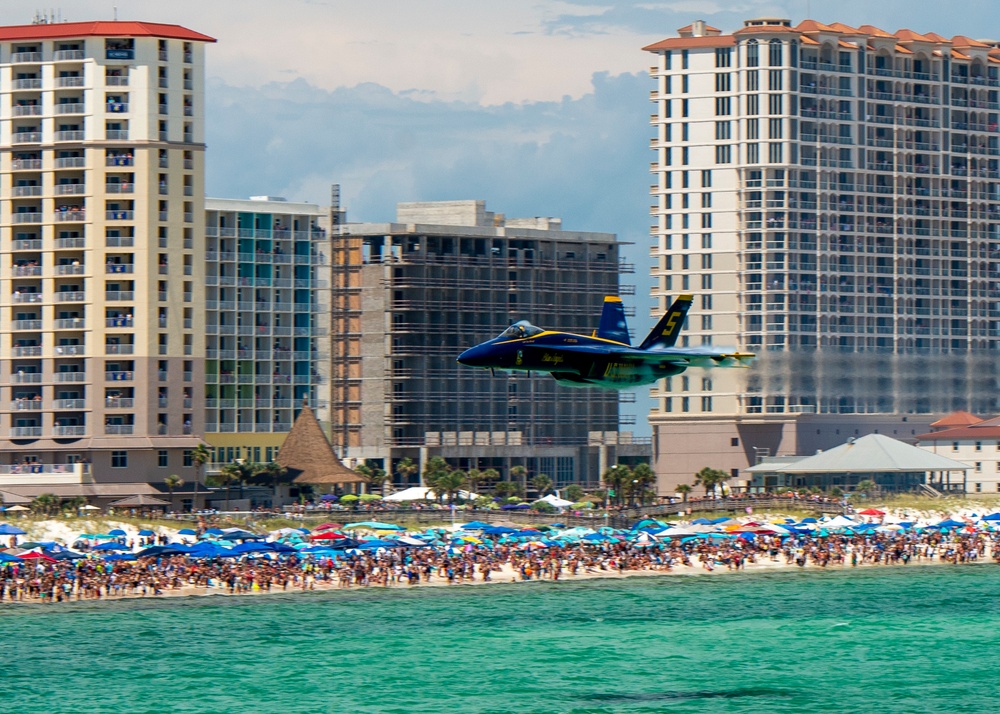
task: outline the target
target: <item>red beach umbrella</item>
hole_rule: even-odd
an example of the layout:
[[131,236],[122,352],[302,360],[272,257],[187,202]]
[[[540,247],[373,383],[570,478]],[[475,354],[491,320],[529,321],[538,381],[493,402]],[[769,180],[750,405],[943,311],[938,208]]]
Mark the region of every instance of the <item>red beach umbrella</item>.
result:
[[58,561],[56,559],[43,553],[35,551],[28,551],[17,556],[23,560],[34,559],[42,560],[53,563]]
[[885,515],[885,512],[873,508],[869,508],[858,512],[859,515],[870,516],[878,516],[880,517]]
[[330,532],[325,532],[312,535],[311,538],[314,540],[333,540],[346,538],[346,536],[338,533]]
[[324,523],[313,529],[315,532],[319,532],[331,530],[337,530],[343,528],[343,524],[333,523]]

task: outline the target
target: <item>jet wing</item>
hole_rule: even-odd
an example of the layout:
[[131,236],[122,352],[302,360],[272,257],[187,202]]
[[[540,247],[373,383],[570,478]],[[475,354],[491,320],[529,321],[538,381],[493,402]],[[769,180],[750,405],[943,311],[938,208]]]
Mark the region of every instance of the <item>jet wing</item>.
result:
[[727,367],[747,367],[757,355],[750,353],[742,353],[736,350],[707,347],[676,348],[657,350],[634,351],[627,354],[630,358],[652,363],[685,363],[691,366],[704,367],[722,366]]
[[[671,362],[688,364],[690,358],[688,354],[680,351],[662,350],[653,352],[610,346],[584,344],[576,345],[571,344],[551,345],[537,344],[539,345],[525,345],[523,349],[551,353],[564,353],[584,355],[592,357],[603,357],[612,359],[653,361],[660,363]],[[648,357],[655,354],[655,358]]]

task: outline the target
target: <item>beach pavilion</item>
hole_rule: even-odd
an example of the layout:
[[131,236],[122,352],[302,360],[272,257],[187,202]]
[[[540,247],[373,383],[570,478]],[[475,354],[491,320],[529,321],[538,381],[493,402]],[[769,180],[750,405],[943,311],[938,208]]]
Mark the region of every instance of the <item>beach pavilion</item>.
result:
[[295,484],[311,485],[318,491],[331,492],[338,488],[361,483],[365,480],[358,474],[344,466],[337,457],[310,407],[304,403],[301,411],[281,447],[276,458],[276,462],[287,469]]
[[751,477],[751,491],[770,491],[782,487],[792,489],[818,487],[826,491],[835,486],[845,491],[854,490],[860,481],[871,480],[883,491],[896,492],[918,489],[927,484],[928,480],[949,482],[965,480],[969,465],[938,455],[881,434],[872,434],[856,439],[852,438],[840,446],[809,456],[766,459],[747,470]]

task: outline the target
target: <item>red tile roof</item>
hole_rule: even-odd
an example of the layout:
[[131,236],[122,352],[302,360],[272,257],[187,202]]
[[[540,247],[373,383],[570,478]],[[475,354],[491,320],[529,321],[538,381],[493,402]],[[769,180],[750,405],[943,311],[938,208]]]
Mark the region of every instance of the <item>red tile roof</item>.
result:
[[981,418],[966,411],[959,410],[949,414],[930,424],[931,428],[947,428],[972,425],[983,421]]
[[724,35],[720,36],[691,37],[673,38],[669,38],[642,48],[645,51],[656,51],[668,49],[684,49],[704,47],[723,47],[735,45],[735,40],[732,35]]
[[121,21],[94,21],[90,22],[56,23],[0,27],[0,41],[21,40],[37,40],[91,36],[118,37],[122,36],[129,37],[149,36],[163,38],[210,42],[216,42],[215,38],[188,29],[178,25],[157,23]]
[[[677,32],[679,35],[683,35],[685,33],[689,33],[693,31],[693,23],[678,29]],[[708,32],[714,32],[719,33],[722,31],[718,28],[716,28],[706,24],[704,29]]]

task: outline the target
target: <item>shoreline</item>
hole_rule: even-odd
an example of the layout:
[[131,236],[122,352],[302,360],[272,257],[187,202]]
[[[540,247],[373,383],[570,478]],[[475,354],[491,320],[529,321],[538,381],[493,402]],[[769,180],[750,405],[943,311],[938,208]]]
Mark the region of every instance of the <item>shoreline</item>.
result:
[[860,563],[854,566],[849,563],[823,566],[811,563],[801,566],[794,563],[775,562],[757,563],[748,568],[733,569],[722,566],[709,570],[697,565],[675,567],[669,570],[650,570],[600,571],[561,576],[558,580],[550,578],[533,578],[526,580],[517,577],[512,568],[506,564],[488,580],[462,580],[451,584],[442,575],[429,582],[424,581],[414,584],[399,582],[386,585],[356,585],[341,587],[335,582],[314,582],[312,587],[304,587],[300,583],[286,588],[277,587],[269,589],[229,592],[226,586],[205,586],[185,585],[178,589],[169,589],[157,594],[137,594],[103,595],[99,598],[68,598],[62,602],[44,601],[38,598],[12,601],[7,599],[0,601],[0,613],[8,606],[40,606],[47,610],[66,605],[94,604],[123,601],[166,601],[183,598],[204,599],[213,597],[232,598],[335,592],[409,592],[427,588],[452,589],[498,585],[525,585],[540,583],[558,585],[586,582],[645,578],[696,577],[759,573],[811,572],[855,572],[873,570],[898,570],[988,565],[995,564],[990,557],[984,557],[975,561],[960,563],[948,563],[937,559],[890,565],[875,563]]

